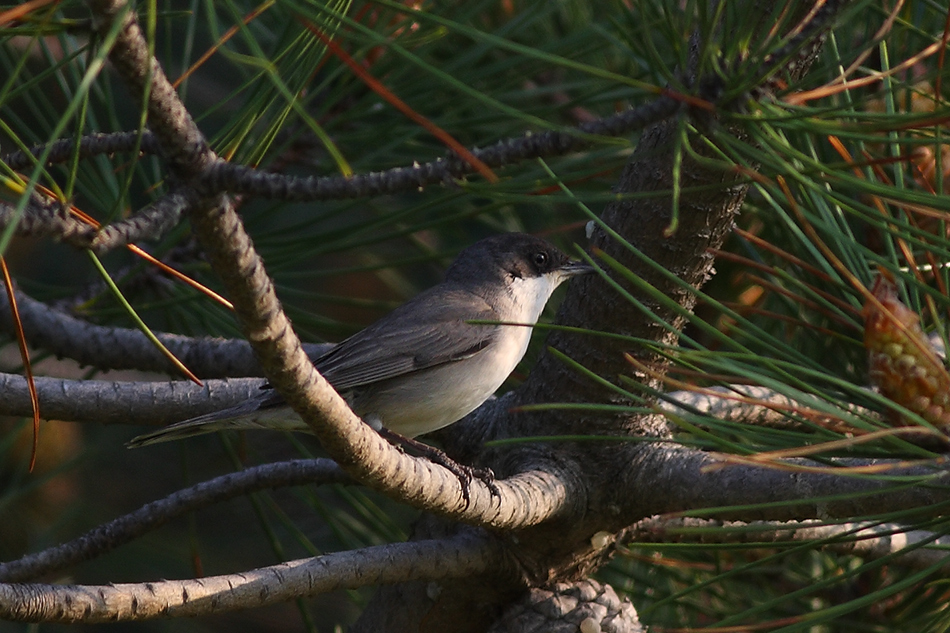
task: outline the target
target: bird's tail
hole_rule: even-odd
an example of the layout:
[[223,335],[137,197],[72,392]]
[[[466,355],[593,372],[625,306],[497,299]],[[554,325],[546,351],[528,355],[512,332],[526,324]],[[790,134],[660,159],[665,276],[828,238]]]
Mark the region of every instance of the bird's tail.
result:
[[212,432],[224,430],[268,429],[275,430],[306,431],[310,429],[287,405],[275,406],[257,399],[251,399],[235,406],[206,414],[175,423],[152,432],[137,436],[125,444],[129,448],[137,448],[157,443],[182,439]]

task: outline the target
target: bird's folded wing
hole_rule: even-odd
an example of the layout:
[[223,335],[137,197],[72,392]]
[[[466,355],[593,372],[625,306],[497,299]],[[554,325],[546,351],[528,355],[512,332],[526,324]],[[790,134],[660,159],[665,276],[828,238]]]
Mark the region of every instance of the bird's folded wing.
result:
[[[498,320],[496,313],[480,298],[468,295],[463,302],[455,302],[443,292],[436,297],[423,295],[357,334],[341,343],[314,361],[316,368],[340,392],[356,387],[396,377],[435,366],[468,358],[484,350],[498,333],[498,326],[490,324],[473,324],[468,321],[487,321]],[[403,315],[403,308],[411,308],[414,318]],[[460,310],[459,304],[466,306]]]

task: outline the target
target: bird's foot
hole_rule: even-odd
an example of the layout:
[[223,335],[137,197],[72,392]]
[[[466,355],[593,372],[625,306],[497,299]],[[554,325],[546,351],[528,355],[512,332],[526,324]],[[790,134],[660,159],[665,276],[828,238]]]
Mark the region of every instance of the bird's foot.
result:
[[433,452],[426,455],[430,460],[444,467],[454,474],[460,481],[463,499],[467,508],[470,503],[470,484],[473,479],[477,479],[483,482],[488,488],[492,496],[500,498],[500,492],[496,484],[493,471],[489,468],[473,467],[456,462],[439,449],[429,446]]
[[483,482],[489,489],[492,496],[500,498],[500,492],[496,484],[493,471],[489,468],[473,467],[456,462],[443,451],[437,448],[414,439],[409,438],[385,428],[379,430],[380,434],[390,442],[405,448],[411,449],[416,453],[427,458],[431,461],[444,467],[451,472],[459,479],[463,499],[467,508],[470,503],[470,486],[473,479],[477,479]]

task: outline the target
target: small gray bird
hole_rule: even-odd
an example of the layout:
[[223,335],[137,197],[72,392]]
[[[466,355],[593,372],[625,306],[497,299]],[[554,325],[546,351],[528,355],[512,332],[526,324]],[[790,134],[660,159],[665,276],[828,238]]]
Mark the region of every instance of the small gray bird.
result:
[[[387,429],[409,439],[454,423],[481,405],[497,390],[525,355],[532,329],[553,291],[569,277],[594,271],[592,267],[572,260],[544,239],[520,233],[508,233],[484,239],[464,250],[447,270],[444,281],[413,298],[378,321],[313,360],[315,367],[348,402],[354,411],[376,430]],[[265,384],[260,395],[235,406],[186,420],[133,439],[128,446],[135,447],[226,429],[268,429],[304,431],[310,430],[276,391]],[[470,323],[474,321],[507,323]]]

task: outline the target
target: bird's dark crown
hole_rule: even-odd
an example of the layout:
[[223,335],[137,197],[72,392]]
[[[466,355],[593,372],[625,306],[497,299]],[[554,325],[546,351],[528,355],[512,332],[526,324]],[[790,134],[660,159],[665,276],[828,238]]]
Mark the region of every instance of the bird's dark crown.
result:
[[474,279],[523,278],[538,277],[559,269],[567,265],[570,260],[562,251],[542,238],[522,233],[506,233],[484,239],[463,250],[446,272],[446,281],[461,281],[470,282]]

